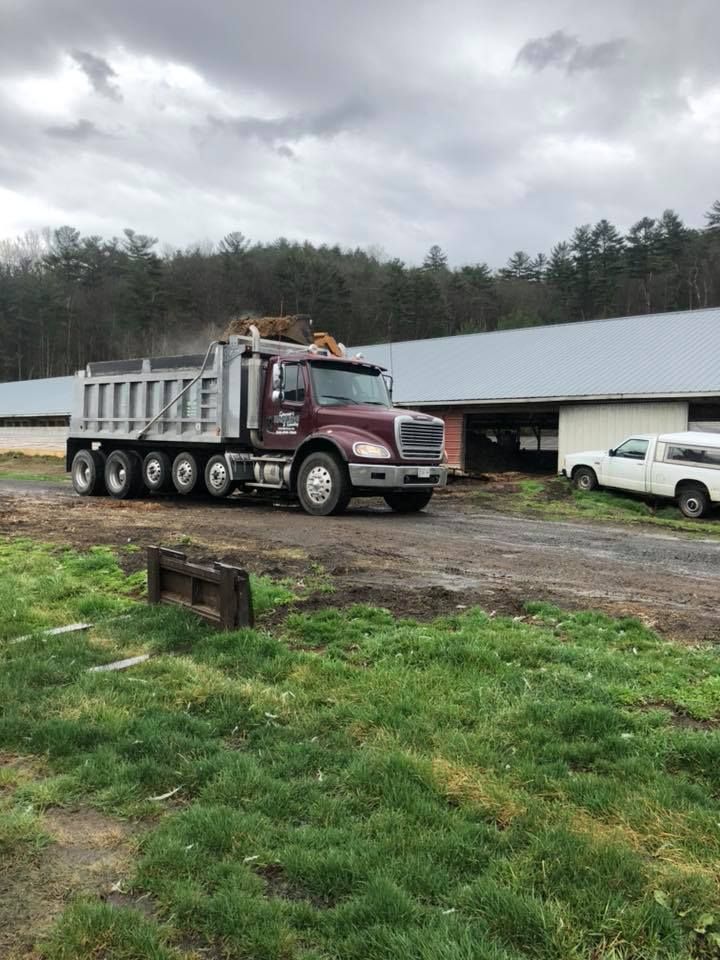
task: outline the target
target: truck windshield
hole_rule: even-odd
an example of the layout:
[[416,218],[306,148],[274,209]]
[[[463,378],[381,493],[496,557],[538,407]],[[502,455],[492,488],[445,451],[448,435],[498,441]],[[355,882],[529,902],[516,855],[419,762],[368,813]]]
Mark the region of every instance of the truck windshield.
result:
[[387,407],[391,405],[385,382],[379,370],[341,364],[324,361],[309,364],[315,401],[320,405],[369,404]]

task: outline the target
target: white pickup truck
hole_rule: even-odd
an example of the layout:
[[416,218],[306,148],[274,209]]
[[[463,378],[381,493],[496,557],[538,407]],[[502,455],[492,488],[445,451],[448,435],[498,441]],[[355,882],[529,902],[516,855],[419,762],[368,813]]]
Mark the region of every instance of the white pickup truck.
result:
[[616,488],[650,496],[676,499],[683,514],[690,518],[699,518],[706,514],[713,504],[720,503],[720,433],[683,432],[668,434],[637,434],[627,439],[617,447],[608,451],[588,451],[566,455],[561,472],[572,480],[577,489],[588,491],[601,487]]

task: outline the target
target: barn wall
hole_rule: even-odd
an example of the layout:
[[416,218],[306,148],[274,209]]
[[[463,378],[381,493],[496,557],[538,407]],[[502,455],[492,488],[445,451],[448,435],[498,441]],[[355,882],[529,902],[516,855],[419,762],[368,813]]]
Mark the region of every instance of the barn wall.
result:
[[617,445],[626,438],[636,433],[654,433],[683,431],[688,429],[688,403],[684,401],[639,403],[627,402],[572,405],[561,407],[559,419],[558,462],[560,467],[566,454],[588,450],[607,450]]
[[465,418],[463,412],[447,411],[438,414],[445,421],[445,447],[449,468],[464,469],[464,434]]
[[0,451],[14,451],[32,454],[55,454],[60,455],[64,453],[68,430],[66,426],[34,425],[26,425],[24,426],[0,426]]

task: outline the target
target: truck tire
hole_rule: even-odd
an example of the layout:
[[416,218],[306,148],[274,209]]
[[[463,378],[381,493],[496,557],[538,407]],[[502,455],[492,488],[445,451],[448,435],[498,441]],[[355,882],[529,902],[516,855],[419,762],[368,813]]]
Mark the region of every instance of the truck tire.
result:
[[700,486],[689,486],[682,487],[678,495],[678,501],[679,507],[684,516],[693,519],[698,519],[703,517],[708,511],[710,504],[710,499],[705,489]]
[[105,455],[98,451],[86,449],[78,451],[72,461],[71,470],[72,483],[75,490],[80,496],[98,496],[106,493],[104,476],[105,468]]
[[142,472],[142,461],[139,455],[135,451],[114,450],[107,457],[104,474],[107,491],[111,496],[117,499],[127,499],[139,496],[143,489]]
[[204,473],[205,485],[208,491],[212,496],[220,498],[227,496],[234,490],[235,484],[225,455],[213,455],[207,462]]
[[352,489],[347,471],[344,464],[332,454],[323,452],[310,453],[300,466],[297,483],[297,492],[302,508],[310,515],[319,516],[336,515],[345,511],[352,496]]
[[403,513],[409,513],[418,512],[428,505],[432,497],[433,493],[432,489],[419,490],[404,492],[389,492],[384,495],[384,499],[386,503],[394,512]]
[[200,469],[196,457],[191,453],[184,451],[177,455],[174,460],[172,466],[172,482],[177,492],[184,495],[188,495],[197,489],[200,478]]
[[588,467],[579,467],[574,472],[572,478],[575,487],[579,490],[586,492],[592,491],[598,487],[598,482],[596,472]]
[[167,491],[172,488],[172,465],[169,457],[164,451],[152,451],[145,456],[143,463],[143,481],[148,490],[155,492]]

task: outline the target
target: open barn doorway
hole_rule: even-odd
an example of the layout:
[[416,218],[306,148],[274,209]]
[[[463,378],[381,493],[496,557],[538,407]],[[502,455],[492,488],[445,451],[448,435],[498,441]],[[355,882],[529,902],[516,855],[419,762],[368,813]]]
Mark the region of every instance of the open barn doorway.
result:
[[558,433],[558,410],[530,410],[525,409],[468,413],[465,419],[465,471],[472,475],[492,472],[519,471],[531,473],[554,473],[557,467]]
[[703,402],[691,403],[689,407],[689,429],[707,432],[720,432],[720,399],[716,400],[708,400]]

